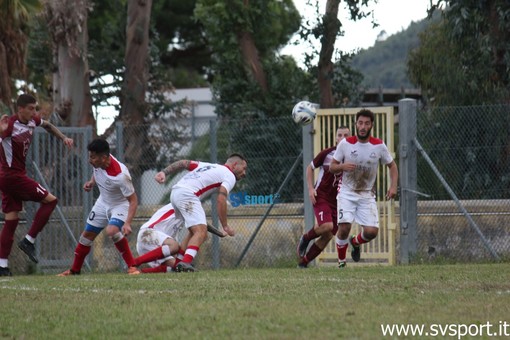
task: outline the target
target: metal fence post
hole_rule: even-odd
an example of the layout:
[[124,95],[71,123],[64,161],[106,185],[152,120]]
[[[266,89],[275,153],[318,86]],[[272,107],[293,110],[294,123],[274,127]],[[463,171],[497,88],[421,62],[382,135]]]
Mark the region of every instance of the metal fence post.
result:
[[313,227],[315,220],[313,209],[308,194],[308,187],[306,179],[306,169],[312,161],[314,157],[313,152],[313,124],[309,124],[302,128],[303,147],[303,187],[304,209],[304,219],[305,227],[304,225],[305,232]]
[[404,264],[408,264],[413,255],[416,254],[417,248],[416,240],[417,234],[417,157],[416,146],[413,141],[416,137],[417,102],[413,99],[404,99],[399,101],[399,153],[400,201],[400,263]]
[[[218,151],[217,144],[217,139],[216,118],[212,118],[209,122],[210,138],[211,163],[217,163],[217,155]],[[212,237],[212,268],[217,269],[220,267],[220,250],[219,237],[214,235]],[[213,194],[211,197],[211,212],[212,222],[215,227],[218,228],[219,222],[217,211],[217,204],[216,202],[217,194]]]

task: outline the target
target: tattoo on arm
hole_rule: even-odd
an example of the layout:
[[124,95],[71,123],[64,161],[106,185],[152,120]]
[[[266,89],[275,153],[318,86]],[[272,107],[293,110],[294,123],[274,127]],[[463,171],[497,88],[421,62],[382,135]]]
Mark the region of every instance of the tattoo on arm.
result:
[[180,160],[171,164],[164,169],[163,172],[167,175],[174,173],[181,170],[187,169],[189,166],[191,161],[189,160]]

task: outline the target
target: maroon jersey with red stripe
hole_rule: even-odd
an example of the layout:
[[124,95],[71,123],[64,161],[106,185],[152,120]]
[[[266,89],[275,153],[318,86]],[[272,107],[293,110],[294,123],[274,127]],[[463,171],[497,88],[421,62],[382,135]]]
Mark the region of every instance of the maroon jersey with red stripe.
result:
[[321,198],[331,203],[336,205],[336,199],[338,183],[340,176],[336,176],[328,171],[335,152],[337,146],[334,146],[323,150],[315,157],[311,163],[312,169],[320,168],[319,173],[317,180],[315,184],[315,189],[317,193],[317,199]]
[[42,125],[42,120],[40,117],[36,116],[26,124],[20,122],[17,115],[12,115],[9,120],[8,127],[0,137],[1,144],[0,153],[0,168],[3,176],[26,174],[26,157],[33,138],[33,134],[36,127]]

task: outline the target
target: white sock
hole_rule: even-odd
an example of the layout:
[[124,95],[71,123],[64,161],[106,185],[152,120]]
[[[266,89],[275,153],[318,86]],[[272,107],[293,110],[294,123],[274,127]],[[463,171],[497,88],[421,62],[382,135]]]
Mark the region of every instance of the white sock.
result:
[[27,234],[25,237],[27,240],[33,244],[35,243],[35,238],[34,238]]
[[6,259],[0,258],[0,267],[2,267],[7,268],[8,266],[8,259]]

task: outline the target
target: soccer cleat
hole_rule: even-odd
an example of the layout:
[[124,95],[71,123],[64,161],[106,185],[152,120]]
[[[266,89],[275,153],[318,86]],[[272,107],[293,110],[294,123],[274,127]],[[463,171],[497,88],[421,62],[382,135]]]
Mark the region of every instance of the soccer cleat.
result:
[[12,274],[8,267],[0,267],[0,276],[12,276]]
[[57,275],[57,276],[61,277],[75,275],[80,275],[80,272],[75,272],[70,269],[68,270],[67,270]]
[[18,244],[19,249],[21,249],[29,258],[29,259],[35,263],[38,263],[38,260],[35,255],[35,248],[34,244],[33,244],[25,238],[23,238]]
[[302,258],[303,257],[305,256],[306,252],[309,242],[304,239],[304,235],[303,237],[302,235],[298,243],[297,250],[298,256]]
[[134,266],[133,266],[131,267],[129,267],[127,271],[128,275],[138,275],[142,273],[138,270],[138,268]]
[[175,271],[178,272],[194,272],[196,271],[194,267],[189,263],[181,262],[179,262],[175,267]]
[[303,263],[299,263],[297,267],[299,269],[305,269],[309,268],[307,266],[307,264]]
[[338,264],[338,268],[342,269],[346,267],[346,265],[347,265],[345,260],[341,260],[343,261],[339,261]]
[[352,241],[355,237],[353,234],[349,239],[349,243],[351,244],[352,248],[351,252],[351,256],[354,262],[359,262],[360,260],[361,254],[361,250],[359,245],[357,246],[353,245]]

